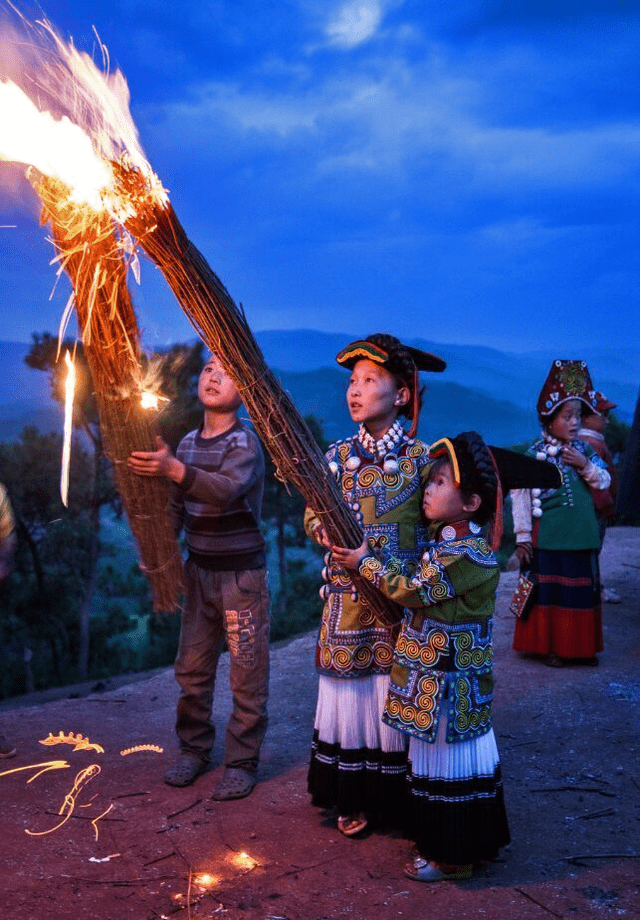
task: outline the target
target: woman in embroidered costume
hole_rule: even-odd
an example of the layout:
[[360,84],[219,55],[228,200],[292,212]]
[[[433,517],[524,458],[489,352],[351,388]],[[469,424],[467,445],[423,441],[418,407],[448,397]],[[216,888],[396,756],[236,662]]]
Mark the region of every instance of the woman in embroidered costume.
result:
[[519,652],[542,655],[549,666],[561,667],[567,658],[597,665],[596,655],[603,647],[598,553],[600,546],[599,528],[589,487],[601,490],[609,487],[610,476],[604,463],[589,445],[576,438],[581,422],[581,407],[594,408],[596,397],[585,361],[555,360],[538,399],[537,407],[544,437],[529,448],[527,452],[556,466],[562,475],[562,486],[554,490],[518,490],[512,494],[513,513],[517,555],[523,565],[529,566],[538,584],[537,601],[526,620],[517,619],[512,647]]
[[491,543],[497,547],[501,536],[502,486],[557,483],[557,478],[546,465],[497,448],[488,448],[478,433],[468,431],[452,439],[443,438],[429,448],[433,463],[424,493],[423,511],[430,523],[428,544],[415,577],[400,574],[396,560],[384,552],[373,555],[366,541],[356,550],[332,547],[333,558],[370,580],[388,597],[406,607],[395,651],[383,721],[401,736],[410,736],[408,832],[416,842],[417,855],[405,868],[405,874],[416,881],[429,882],[470,877],[474,864],[493,859],[510,838],[504,802],[500,762],[492,725],[492,620],[499,569],[492,551],[481,532],[481,525],[490,521]]
[[[327,558],[323,576],[326,581],[321,593],[325,600],[315,659],[320,676],[308,784],[314,806],[337,809],[339,830],[349,837],[362,831],[371,817],[396,821],[405,796],[406,752],[402,737],[381,724],[396,631],[380,624],[360,600],[347,571]],[[418,370],[442,371],[446,364],[435,356],[404,346],[393,336],[374,334],[345,348],[337,357],[338,363],[352,370],[346,398],[352,419],[359,424],[357,435],[331,445],[326,458],[340,485],[345,500],[354,510],[368,538],[376,545],[394,552],[400,572],[408,574],[415,572],[424,533],[420,509],[421,480],[426,478],[429,460],[427,446],[415,438],[420,404]],[[305,531],[321,545],[328,546],[322,523],[311,508],[305,514]],[[410,432],[405,434],[399,415],[413,420]]]

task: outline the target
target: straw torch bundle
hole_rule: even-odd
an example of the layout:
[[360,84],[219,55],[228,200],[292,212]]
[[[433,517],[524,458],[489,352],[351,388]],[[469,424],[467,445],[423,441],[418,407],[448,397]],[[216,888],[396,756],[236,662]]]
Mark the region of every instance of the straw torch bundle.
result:
[[69,197],[69,189],[57,180],[39,177],[32,182],[43,204],[42,220],[50,222],[58,256],[73,285],[74,299],[86,357],[94,385],[105,449],[113,464],[116,484],[140,552],[141,566],[150,583],[154,610],[168,612],[176,609],[181,585],[181,558],[175,536],[166,512],[169,496],[168,486],[163,479],[140,479],[128,470],[126,460],[133,449],[155,449],[156,413],[142,404],[143,394],[137,323],[126,282],[126,268],[112,222],[106,213],[75,204]]

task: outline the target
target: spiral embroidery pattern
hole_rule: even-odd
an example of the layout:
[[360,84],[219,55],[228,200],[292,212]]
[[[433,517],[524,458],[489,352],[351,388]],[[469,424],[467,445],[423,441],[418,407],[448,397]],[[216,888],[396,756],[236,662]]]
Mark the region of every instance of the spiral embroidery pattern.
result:
[[459,734],[473,736],[490,725],[491,711],[490,704],[482,706],[474,705],[472,701],[472,685],[469,679],[461,676],[455,683],[456,709],[455,728]]
[[482,638],[476,633],[479,631],[468,628],[455,634],[453,638],[454,650],[454,665],[457,670],[465,670],[472,669],[477,670],[490,668],[492,663],[491,630],[488,630],[487,636]]
[[[419,578],[420,584],[418,589],[424,600],[426,605],[431,605],[439,603],[445,600],[456,596],[455,589],[448,576],[444,567],[436,563],[421,563],[421,569]],[[419,576],[416,576],[416,582]]]
[[374,583],[376,582],[376,577],[383,572],[384,568],[383,564],[379,560],[374,557],[366,557],[361,564],[360,569],[361,576]]
[[393,657],[393,652],[390,646],[385,644],[380,643],[374,647],[374,656],[376,663],[385,668],[388,668],[391,664]]
[[414,667],[419,663],[427,667],[435,666],[443,653],[448,654],[449,650],[449,639],[446,632],[440,628],[435,628],[428,631],[426,636],[422,634],[419,638],[408,635],[407,631],[403,630],[397,640],[396,649],[397,660],[408,667]]

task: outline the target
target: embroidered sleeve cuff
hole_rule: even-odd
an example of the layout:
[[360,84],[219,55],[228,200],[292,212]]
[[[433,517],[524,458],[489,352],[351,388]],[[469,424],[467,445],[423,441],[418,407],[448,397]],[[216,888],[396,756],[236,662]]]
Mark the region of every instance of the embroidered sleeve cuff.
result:
[[441,603],[456,596],[456,591],[445,565],[437,561],[431,561],[426,553],[422,559],[419,572],[414,576],[413,580],[425,604],[429,606]]

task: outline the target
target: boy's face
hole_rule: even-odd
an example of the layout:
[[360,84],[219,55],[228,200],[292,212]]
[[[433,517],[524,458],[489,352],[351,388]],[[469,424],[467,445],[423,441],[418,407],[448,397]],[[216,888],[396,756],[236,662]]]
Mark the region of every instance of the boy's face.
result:
[[426,520],[450,523],[470,518],[470,511],[465,505],[462,493],[455,483],[451,464],[447,462],[441,462],[436,464],[431,473],[423,494],[423,510]]
[[233,412],[237,410],[241,403],[241,398],[237,387],[224,370],[215,356],[211,356],[205,364],[201,372],[198,383],[198,398],[205,409],[211,411],[220,413]]

